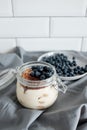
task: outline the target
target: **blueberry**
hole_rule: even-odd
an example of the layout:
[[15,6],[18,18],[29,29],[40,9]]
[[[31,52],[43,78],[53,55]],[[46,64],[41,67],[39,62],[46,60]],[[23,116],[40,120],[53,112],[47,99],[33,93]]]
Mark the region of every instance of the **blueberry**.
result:
[[33,77],[35,76],[35,75],[34,71],[33,71],[29,74]]
[[80,70],[85,72],[85,70],[82,66],[81,68],[82,69]]
[[85,68],[87,68],[87,65],[85,65]]
[[62,76],[62,73],[58,73],[59,76]]
[[42,74],[38,71],[35,71],[35,76],[38,77]]
[[78,70],[75,70],[74,73],[75,74],[77,75],[78,74]]
[[85,65],[85,69],[84,67],[85,72],[87,72],[87,65]]
[[46,79],[46,76],[45,75],[41,75],[40,78],[40,80],[42,80]]
[[66,68],[66,66],[64,64],[61,69],[64,71]]
[[55,65],[55,61],[54,60],[50,63],[53,65]]
[[45,56],[44,58],[43,56],[42,61],[46,62],[47,58]]
[[43,66],[38,66],[37,70],[38,68],[38,71],[42,72],[43,70]]
[[75,60],[74,62],[73,60],[72,65],[75,66],[77,65]]
[[46,78],[48,78],[53,74],[51,73],[52,74],[49,73],[44,74],[46,75]]
[[32,70],[36,70],[37,68],[37,66],[32,66]]
[[39,70],[42,71],[43,71],[43,66],[40,66]]
[[45,66],[44,65],[43,70],[47,70],[47,66]]
[[43,71],[43,66],[32,66],[32,70],[35,71]]
[[67,69],[64,69],[63,72],[63,74],[66,74],[67,73]]
[[62,70],[59,68],[60,69],[56,68],[57,73],[58,73]]
[[68,59],[67,56],[64,56],[64,60],[66,61]]
[[70,71],[70,76],[74,76],[75,75],[73,70]]
[[73,55],[72,59],[75,60],[75,57]]
[[61,64],[57,64],[57,68],[60,68],[61,70],[62,65]]
[[82,70],[78,73],[83,74],[84,74],[84,71]]
[[[50,77],[53,75],[52,72],[49,72],[48,75]],[[47,75],[47,74],[46,73],[46,75]]]
[[49,72],[51,72],[51,68],[46,66],[44,66],[44,71]]
[[65,74],[67,75],[65,76],[70,77],[70,74],[68,73]]
[[80,66],[77,66],[77,70],[80,70],[81,69]]
[[62,53],[59,55],[62,57],[64,57],[64,54]]
[[70,67],[74,66],[73,65],[71,61],[69,63]]

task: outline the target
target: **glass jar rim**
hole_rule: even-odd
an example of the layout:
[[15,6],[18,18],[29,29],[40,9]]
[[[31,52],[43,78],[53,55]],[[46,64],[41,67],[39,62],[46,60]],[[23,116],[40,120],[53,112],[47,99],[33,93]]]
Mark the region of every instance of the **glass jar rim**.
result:
[[[41,84],[45,83],[47,84],[48,82],[48,84],[53,81],[55,76],[56,76],[56,71],[54,67],[55,66],[53,66],[50,64],[45,62],[39,61],[30,61],[32,62],[28,62],[23,64],[19,67],[17,69],[17,77],[22,83],[27,84],[25,83],[29,84],[33,84],[35,86],[38,84],[42,85],[40,84],[43,83]],[[23,78],[20,73],[22,71],[23,73],[23,69],[24,70],[30,66],[36,65],[40,65],[38,64],[45,66],[51,67],[54,72],[52,76],[43,80],[28,80]]]

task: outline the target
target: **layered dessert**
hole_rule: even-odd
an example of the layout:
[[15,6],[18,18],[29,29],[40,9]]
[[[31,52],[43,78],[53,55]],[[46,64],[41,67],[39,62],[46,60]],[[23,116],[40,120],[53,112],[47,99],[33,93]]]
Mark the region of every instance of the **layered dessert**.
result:
[[27,80],[25,81],[29,84],[27,85],[23,83],[19,81],[21,80],[18,80],[17,83],[17,97],[20,103],[24,106],[28,108],[39,109],[43,109],[47,108],[53,104],[56,100],[58,95],[58,85],[55,79],[54,72],[52,68],[50,67],[38,65],[36,67],[35,65],[29,68],[26,68],[21,74],[21,79]]

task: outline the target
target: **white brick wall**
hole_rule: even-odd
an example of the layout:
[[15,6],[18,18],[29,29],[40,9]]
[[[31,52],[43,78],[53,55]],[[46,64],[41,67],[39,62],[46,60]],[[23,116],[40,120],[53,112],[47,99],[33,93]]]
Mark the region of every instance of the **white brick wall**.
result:
[[83,51],[87,51],[87,0],[0,0],[0,53],[8,51],[16,46],[20,46],[29,51],[37,50],[72,50]]
[[49,19],[47,18],[1,18],[0,21],[0,36],[3,37],[15,37],[13,38],[18,37],[48,37],[49,33]]
[[0,16],[5,17],[3,16],[8,16],[8,17],[12,16],[12,9],[11,0],[0,0]]
[[17,16],[84,16],[85,14],[85,1],[83,0],[13,0],[14,8],[14,15]]
[[14,49],[16,46],[15,39],[11,39],[7,38],[9,39],[0,39],[0,53],[4,53],[9,51],[10,50]]
[[71,17],[67,18],[61,17],[63,18],[52,18],[51,21],[51,36],[54,37],[63,37],[61,36],[68,37],[80,37],[85,36],[86,38],[87,34],[87,18],[85,17],[81,17],[77,18],[79,17],[69,18]]
[[72,49],[76,50],[80,50],[81,48],[81,38],[29,38],[31,39],[27,38],[22,39],[24,38],[18,38],[17,43],[17,45],[23,47],[24,49],[32,51],[33,49],[34,51],[37,50],[35,51],[41,50],[39,51],[43,50],[47,50],[45,51],[50,50],[50,51],[53,50],[64,50],[62,49],[67,50],[72,50]]

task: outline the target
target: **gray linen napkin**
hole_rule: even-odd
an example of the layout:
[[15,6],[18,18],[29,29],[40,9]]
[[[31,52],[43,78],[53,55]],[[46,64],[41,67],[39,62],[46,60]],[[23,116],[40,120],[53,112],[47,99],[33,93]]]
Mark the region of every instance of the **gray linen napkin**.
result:
[[[27,109],[20,105],[16,97],[16,80],[6,88],[0,91],[0,130],[87,130],[87,76],[83,77],[83,78],[69,83],[67,92],[65,94],[61,93],[60,92],[57,100],[54,105],[44,111],[40,110],[37,110]],[[13,53],[5,54],[0,54],[0,71],[5,69],[8,68],[15,68],[20,65],[24,62],[27,62],[33,60],[37,60],[38,56],[46,52],[27,52],[25,51],[21,48],[16,48],[14,52]],[[87,61],[87,53],[77,52],[73,51],[69,51],[75,53],[78,57],[82,58],[86,63]]]

